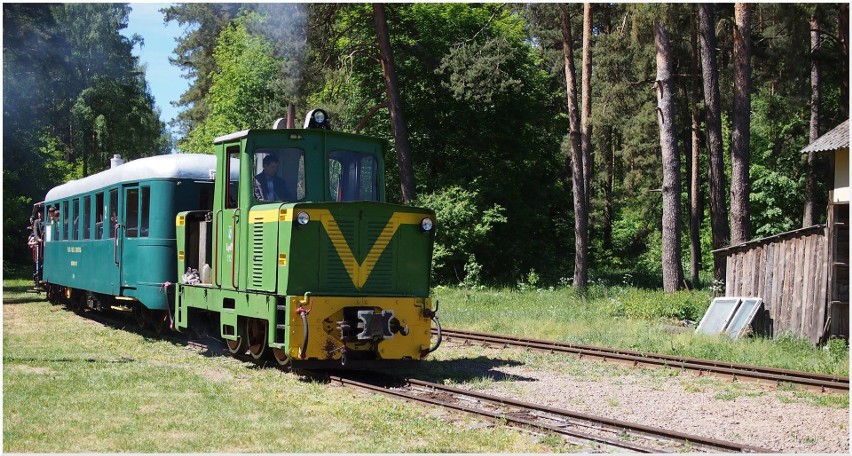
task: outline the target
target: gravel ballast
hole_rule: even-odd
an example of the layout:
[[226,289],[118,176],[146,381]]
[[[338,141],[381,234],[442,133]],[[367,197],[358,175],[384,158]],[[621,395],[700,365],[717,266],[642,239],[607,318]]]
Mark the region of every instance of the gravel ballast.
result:
[[791,388],[787,389],[751,383],[733,383],[725,380],[696,377],[695,373],[671,369],[633,368],[612,365],[599,361],[552,356],[532,355],[516,350],[448,347],[441,358],[452,362],[459,387],[504,397],[692,434],[751,445],[785,453],[849,453],[849,407],[837,406],[842,400],[825,401],[827,405],[818,404],[830,393],[813,393]]

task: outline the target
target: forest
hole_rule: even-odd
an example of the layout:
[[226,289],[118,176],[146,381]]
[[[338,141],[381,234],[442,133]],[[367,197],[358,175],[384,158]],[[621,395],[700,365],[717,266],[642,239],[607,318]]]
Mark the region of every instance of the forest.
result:
[[191,84],[178,103],[182,111],[172,126],[180,133],[171,137],[154,104],[144,71],[131,49],[143,38],[122,36],[132,4],[3,4],[3,181],[4,269],[29,261],[25,230],[32,207],[55,185],[106,169],[114,152],[128,159],[171,152],[212,153],[213,137],[248,128],[267,128],[294,103],[300,116],[316,106],[329,111],[334,129],[387,138],[386,176],[389,201],[431,207],[439,214],[433,278],[436,284],[563,286],[585,287],[589,282],[620,283],[670,290],[711,286],[719,274],[711,250],[825,221],[830,163],[800,154],[802,148],[849,117],[848,4],[515,4],[511,3],[313,4],[187,3],[163,8],[163,20],[184,26],[171,58]]

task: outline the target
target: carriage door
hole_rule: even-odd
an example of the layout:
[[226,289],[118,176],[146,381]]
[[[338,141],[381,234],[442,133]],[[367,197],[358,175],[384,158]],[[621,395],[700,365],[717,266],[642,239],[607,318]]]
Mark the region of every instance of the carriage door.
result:
[[108,199],[103,202],[104,219],[100,228],[103,241],[112,248],[112,261],[108,268],[108,278],[111,290],[114,295],[120,295],[121,277],[121,254],[119,216],[119,188],[111,188],[108,193]]
[[122,288],[136,288],[138,269],[134,266],[138,265],[138,246],[140,213],[139,196],[139,185],[129,185],[122,188],[123,196],[121,200],[117,231],[118,235],[115,241],[118,251],[117,256],[121,284]]

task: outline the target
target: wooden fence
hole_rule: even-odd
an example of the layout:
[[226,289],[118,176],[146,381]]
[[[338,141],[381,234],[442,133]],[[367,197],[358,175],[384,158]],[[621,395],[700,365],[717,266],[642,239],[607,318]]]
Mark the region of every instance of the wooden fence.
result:
[[763,316],[755,321],[755,326],[772,335],[791,333],[806,338],[816,345],[824,334],[826,319],[828,268],[827,228],[822,224],[715,251],[714,254],[726,256],[726,296],[762,297],[766,310]]

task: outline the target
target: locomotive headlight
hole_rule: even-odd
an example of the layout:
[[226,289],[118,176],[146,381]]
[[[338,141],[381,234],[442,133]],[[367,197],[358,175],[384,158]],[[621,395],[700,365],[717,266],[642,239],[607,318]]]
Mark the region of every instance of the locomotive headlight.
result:
[[297,214],[296,219],[298,224],[301,225],[305,225],[310,221],[310,217],[308,213],[304,211],[301,211]]
[[428,217],[421,219],[421,227],[423,231],[428,232],[432,231],[433,227],[433,221]]

